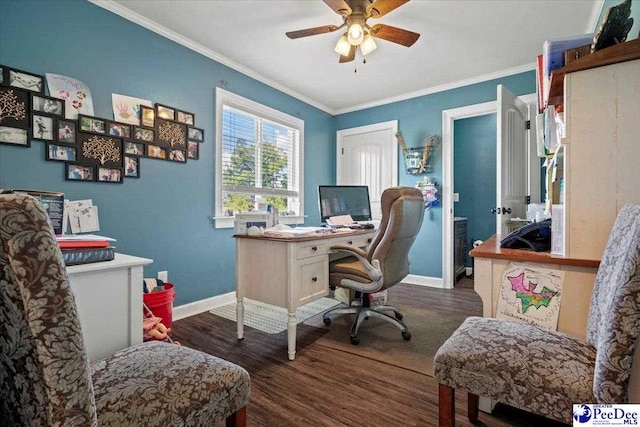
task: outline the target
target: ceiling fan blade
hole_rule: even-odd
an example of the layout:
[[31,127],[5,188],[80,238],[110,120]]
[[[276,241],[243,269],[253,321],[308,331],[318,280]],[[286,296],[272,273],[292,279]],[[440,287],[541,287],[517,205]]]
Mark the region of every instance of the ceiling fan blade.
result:
[[344,16],[345,16],[349,15],[352,11],[351,7],[343,0],[324,0],[325,3],[333,10],[338,14]]
[[377,0],[370,4],[367,8],[367,15],[375,19],[379,18],[401,6],[410,0]]
[[383,24],[377,24],[370,28],[370,34],[374,37],[389,41],[409,47],[415,43],[420,36],[420,34],[399,28]]
[[350,50],[349,55],[345,56],[340,55],[339,63],[344,63],[353,61],[355,58],[356,51],[357,47],[352,45]]
[[286,34],[290,39],[294,39],[320,34],[329,33],[337,30],[339,27],[335,25],[327,25],[325,26],[317,27],[300,30],[287,32]]

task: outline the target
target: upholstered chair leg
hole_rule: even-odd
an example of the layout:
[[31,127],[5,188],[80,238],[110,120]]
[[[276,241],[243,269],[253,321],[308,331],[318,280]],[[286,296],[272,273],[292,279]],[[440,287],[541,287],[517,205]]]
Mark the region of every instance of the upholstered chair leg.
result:
[[479,411],[478,407],[479,407],[479,396],[471,393],[468,393],[468,417],[469,421],[473,423],[477,423],[478,419]]
[[453,388],[446,386],[442,384],[439,384],[439,427],[455,427],[455,391]]
[[241,408],[226,418],[226,427],[246,427],[246,406]]

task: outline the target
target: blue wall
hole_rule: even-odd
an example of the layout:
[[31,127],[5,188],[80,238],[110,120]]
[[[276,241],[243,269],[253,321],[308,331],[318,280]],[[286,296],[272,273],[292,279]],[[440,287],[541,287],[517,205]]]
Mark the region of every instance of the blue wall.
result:
[[[433,134],[442,135],[442,111],[459,107],[496,100],[497,96],[497,85],[502,84],[517,96],[535,93],[535,70],[515,75],[389,104],[336,116],[336,130],[344,129],[397,119],[408,147],[422,146],[425,136]],[[411,274],[442,278],[442,207],[434,207],[426,213],[421,231],[410,253]],[[428,175],[441,185],[442,169],[441,144],[433,155],[434,163],[434,171]],[[405,173],[402,159],[399,159],[399,177],[398,181],[400,185],[415,186],[421,176],[410,175]]]
[[[467,217],[467,249],[471,249],[473,240],[485,240],[494,234],[496,229],[496,217],[490,212],[496,203],[496,140],[497,136],[496,123],[496,113],[454,121],[454,192],[459,194],[459,202],[454,202],[454,216]],[[467,254],[466,265],[471,267],[471,259]]]
[[170,280],[176,285],[178,305],[233,291],[235,287],[235,246],[231,229],[216,230],[211,220],[214,210],[215,87],[222,78],[228,83],[225,89],[305,120],[305,209],[309,223],[320,223],[316,198],[317,184],[335,181],[335,129],[330,115],[190,50],[88,2],[71,0],[43,1],[0,1],[0,64],[40,74],[56,73],[73,77],[86,83],[92,91],[95,116],[112,118],[111,94],[116,93],[148,99],[195,113],[197,126],[205,129],[205,143],[201,145],[200,159],[183,164],[142,158],[140,179],[126,179],[123,185],[71,182],[65,181],[63,163],[45,161],[45,144],[34,140],[31,149],[0,144],[0,188],[24,188],[61,191],[71,200],[91,198],[99,209],[101,233],[116,238],[118,252],[154,259],[154,263],[145,269],[146,277],[155,277],[157,270],[168,270]]
[[[317,185],[335,182],[335,131],[396,119],[409,146],[420,146],[427,134],[442,134],[442,111],[496,99],[496,85],[503,84],[518,96],[535,92],[535,75],[533,71],[333,117],[317,109],[83,0],[31,1],[2,0],[0,4],[0,64],[42,74],[49,72],[71,76],[88,84],[93,94],[95,115],[111,118],[111,92],[149,99],[196,113],[196,125],[205,129],[206,142],[201,146],[200,159],[183,164],[142,159],[141,179],[126,179],[123,185],[94,184],[64,181],[62,163],[45,161],[44,143],[34,141],[30,149],[0,144],[0,188],[30,188],[63,191],[69,199],[92,198],[99,207],[102,233],[116,237],[119,252],[155,259],[144,272],[153,278],[158,270],[168,270],[170,279],[177,287],[177,305],[232,291],[235,283],[235,255],[231,229],[216,230],[210,219],[214,211],[214,144],[215,88],[221,79],[227,82],[225,89],[305,120],[305,211],[310,225],[319,223],[316,196]],[[427,212],[422,231],[411,252],[412,274],[441,277],[442,208],[436,207]],[[405,173],[400,162],[399,184],[413,186],[419,178]],[[436,151],[433,177],[441,183],[441,148]],[[634,2],[632,15],[638,20],[638,5]],[[637,24],[628,38],[637,38]],[[607,0],[605,8],[620,2]]]

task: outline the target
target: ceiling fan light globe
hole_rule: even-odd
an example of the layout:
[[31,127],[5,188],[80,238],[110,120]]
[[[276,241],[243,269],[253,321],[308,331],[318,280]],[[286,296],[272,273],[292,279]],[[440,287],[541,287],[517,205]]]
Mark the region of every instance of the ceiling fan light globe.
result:
[[375,50],[377,47],[373,37],[369,34],[367,34],[364,38],[364,39],[361,45],[360,44],[360,49],[363,56],[365,56]]
[[334,49],[336,53],[337,53],[343,56],[348,56],[350,52],[351,46],[347,38],[348,37],[344,35],[342,36],[341,36],[336,45]]
[[349,26],[348,33],[348,40],[350,44],[356,46],[360,45],[363,41],[365,36],[364,34],[364,30],[361,24],[357,23],[354,23]]

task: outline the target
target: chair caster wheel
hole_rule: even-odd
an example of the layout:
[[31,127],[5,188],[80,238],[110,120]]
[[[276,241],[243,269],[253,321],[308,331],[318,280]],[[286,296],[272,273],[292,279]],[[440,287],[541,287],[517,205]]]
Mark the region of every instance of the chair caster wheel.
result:
[[396,312],[398,313],[393,313],[395,314],[395,318],[398,320],[402,320],[403,318],[403,317],[402,313]]
[[332,322],[330,318],[326,317],[328,318],[323,318],[323,323],[328,326],[331,325]]
[[352,336],[351,335],[350,340],[353,345],[358,345],[359,343],[359,338],[356,336]]
[[407,341],[411,339],[411,333],[408,331],[404,331],[403,333],[402,331],[402,336],[404,340],[408,340]]

